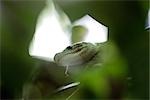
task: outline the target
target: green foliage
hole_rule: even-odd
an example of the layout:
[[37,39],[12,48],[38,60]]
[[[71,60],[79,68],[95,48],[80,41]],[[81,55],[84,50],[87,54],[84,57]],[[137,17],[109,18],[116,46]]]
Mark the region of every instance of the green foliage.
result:
[[[148,11],[148,1],[114,1],[82,1],[54,0],[68,15],[71,19],[73,21],[81,17],[87,13],[91,15],[100,22],[105,23],[105,25],[109,26],[109,39],[108,41],[102,50],[102,55],[101,55],[104,60],[103,64],[99,63],[94,64],[90,70],[86,70],[75,76],[71,77],[65,77],[64,72],[65,68],[58,66],[50,61],[50,63],[36,59],[31,58],[28,54],[28,50],[29,44],[32,38],[36,24],[36,20],[40,12],[45,5],[45,1],[1,1],[2,8],[1,29],[1,89],[1,93],[2,99],[12,99],[21,98],[23,89],[26,88],[25,94],[29,91],[34,94],[30,96],[37,98],[54,98],[58,99],[62,98],[67,98],[73,92],[78,88],[77,92],[70,98],[75,99],[101,99],[105,98],[110,99],[144,99],[148,100],[149,96],[149,40],[149,31],[145,31],[145,23]],[[79,81],[82,83],[78,86],[55,94],[54,91],[59,87],[64,85],[75,81]],[[78,40],[79,35],[74,35],[74,33],[72,38],[73,42]],[[126,79],[131,78],[129,81]],[[85,30],[80,29],[84,32]]]

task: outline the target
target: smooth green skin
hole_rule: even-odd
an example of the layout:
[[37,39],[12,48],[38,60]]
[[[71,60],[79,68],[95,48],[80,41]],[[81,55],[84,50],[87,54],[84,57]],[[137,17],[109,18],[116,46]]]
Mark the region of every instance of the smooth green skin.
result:
[[54,58],[55,62],[59,65],[64,66],[71,66],[80,65],[88,62],[97,54],[98,50],[97,51],[97,46],[90,43],[84,42],[80,42],[82,43],[77,43],[71,46],[68,46],[65,50],[61,52],[56,54]]

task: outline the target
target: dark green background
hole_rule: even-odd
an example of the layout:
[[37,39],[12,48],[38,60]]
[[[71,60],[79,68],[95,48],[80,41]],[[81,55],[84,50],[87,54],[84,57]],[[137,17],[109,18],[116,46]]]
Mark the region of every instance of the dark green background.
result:
[[[91,15],[93,17],[98,21],[109,27],[109,41],[114,41],[118,47],[119,50],[125,59],[128,65],[128,76],[132,77],[131,84],[127,88],[127,94],[131,95],[132,98],[144,99],[148,99],[149,95],[149,30],[145,30],[145,25],[149,7],[149,2],[145,0],[137,1],[113,1],[105,0],[107,1],[96,0],[92,1],[88,0],[81,1],[77,0],[72,1],[66,0],[55,0],[55,2],[69,17],[73,21],[87,14]],[[28,53],[28,47],[33,35],[38,15],[42,9],[45,5],[45,0],[32,1],[28,1],[23,0],[19,1],[13,0],[10,1],[6,0],[2,0],[1,3],[1,63],[1,98],[21,98],[23,84],[30,79],[32,73],[40,61],[35,59],[31,58]]]

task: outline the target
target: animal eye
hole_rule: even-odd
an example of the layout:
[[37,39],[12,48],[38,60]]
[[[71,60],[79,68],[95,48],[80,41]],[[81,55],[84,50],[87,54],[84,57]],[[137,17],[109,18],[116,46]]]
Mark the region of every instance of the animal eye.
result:
[[71,50],[72,48],[73,47],[69,46],[65,49]]

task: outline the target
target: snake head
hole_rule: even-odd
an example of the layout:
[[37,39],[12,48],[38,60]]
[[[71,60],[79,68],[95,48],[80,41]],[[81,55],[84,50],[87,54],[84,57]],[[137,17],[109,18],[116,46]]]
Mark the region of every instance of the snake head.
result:
[[70,46],[69,46],[62,51],[63,52],[58,53],[54,56],[54,60],[56,63],[57,64],[61,66],[69,66],[80,65],[89,61],[97,52],[96,46],[91,43],[83,42],[79,43],[77,43]]

